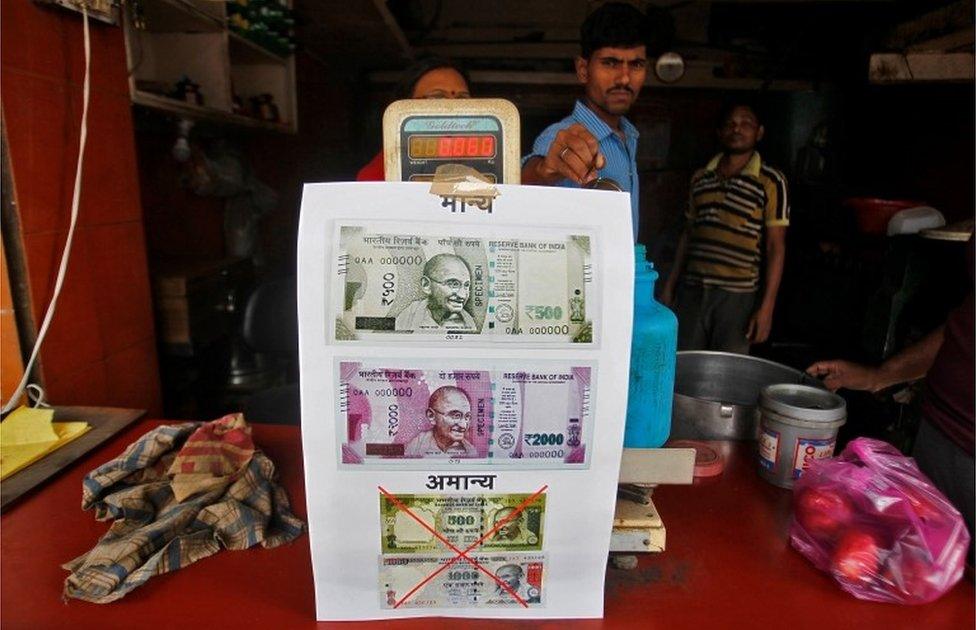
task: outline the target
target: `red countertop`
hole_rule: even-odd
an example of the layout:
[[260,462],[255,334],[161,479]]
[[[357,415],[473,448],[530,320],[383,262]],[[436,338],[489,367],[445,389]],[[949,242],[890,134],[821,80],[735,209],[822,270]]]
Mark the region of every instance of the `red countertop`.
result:
[[[605,620],[522,622],[435,620],[430,619],[375,623],[375,627],[425,628],[444,627],[494,628],[505,625],[541,628],[585,627],[590,628],[675,628],[784,626],[792,628],[910,628],[920,630],[974,628],[976,613],[973,584],[965,579],[936,603],[912,607],[858,601],[841,590],[788,545],[790,493],[758,479],[747,444],[727,444],[728,463],[723,476],[692,486],[661,486],[653,497],[667,529],[667,549],[664,553],[642,555],[636,571],[608,569]],[[80,509],[82,478],[88,470],[113,457],[159,421],[144,421],[117,436],[37,491],[13,504],[0,519],[0,622],[5,630],[17,628],[270,628],[314,627],[314,598],[308,535],[287,546],[269,550],[223,551],[183,569],[153,578],[118,602],[100,605],[74,600],[62,604],[61,591],[66,572],[59,565],[89,550],[109,526]],[[306,518],[299,428],[254,424],[255,441],[275,463],[298,516]]]

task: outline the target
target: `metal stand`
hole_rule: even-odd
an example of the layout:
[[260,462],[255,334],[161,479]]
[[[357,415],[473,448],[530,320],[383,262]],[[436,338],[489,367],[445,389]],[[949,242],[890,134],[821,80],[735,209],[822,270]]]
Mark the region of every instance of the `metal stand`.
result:
[[633,449],[625,448],[623,453],[610,548],[612,565],[621,569],[634,569],[637,565],[636,552],[662,552],[665,548],[667,530],[651,499],[654,486],[664,483],[675,484],[691,484],[693,480],[695,449]]

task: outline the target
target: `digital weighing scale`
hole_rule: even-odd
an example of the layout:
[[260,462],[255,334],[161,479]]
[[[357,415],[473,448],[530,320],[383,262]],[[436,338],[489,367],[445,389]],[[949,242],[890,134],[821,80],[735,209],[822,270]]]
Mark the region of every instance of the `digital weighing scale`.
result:
[[460,164],[472,168],[484,176],[490,183],[520,184],[520,125],[518,111],[512,103],[503,99],[414,99],[396,101],[386,109],[383,119],[383,140],[386,181],[432,181],[438,167],[447,164]]

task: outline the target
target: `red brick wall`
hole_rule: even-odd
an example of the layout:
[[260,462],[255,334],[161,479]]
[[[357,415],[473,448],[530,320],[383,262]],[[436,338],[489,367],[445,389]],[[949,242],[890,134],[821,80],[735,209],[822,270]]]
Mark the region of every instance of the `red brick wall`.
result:
[[[158,416],[161,406],[150,291],[122,29],[93,22],[91,26],[92,68],[87,142],[79,218],[71,260],[56,314],[41,353],[41,369],[49,400],[56,404],[110,405],[146,408]],[[84,65],[82,22],[79,14],[37,5],[28,0],[4,0],[0,5],[0,98],[9,145],[15,198],[20,217],[31,298],[38,326],[50,299],[69,222],[81,114]]]

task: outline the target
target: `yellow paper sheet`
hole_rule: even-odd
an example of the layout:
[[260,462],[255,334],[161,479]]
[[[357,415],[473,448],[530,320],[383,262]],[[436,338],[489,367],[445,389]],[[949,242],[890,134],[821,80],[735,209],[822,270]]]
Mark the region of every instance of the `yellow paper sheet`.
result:
[[53,422],[54,410],[37,408],[20,407],[10,414],[0,425],[0,480],[3,480],[90,430],[91,426],[84,422]]

